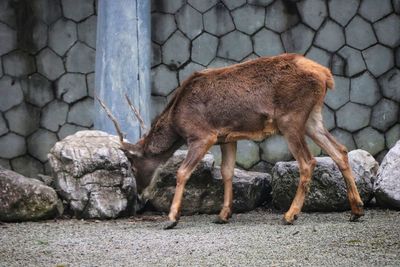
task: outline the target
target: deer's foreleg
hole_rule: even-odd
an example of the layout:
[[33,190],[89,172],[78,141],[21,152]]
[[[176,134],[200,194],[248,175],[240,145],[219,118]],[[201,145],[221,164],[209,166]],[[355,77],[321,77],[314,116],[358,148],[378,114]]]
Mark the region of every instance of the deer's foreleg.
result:
[[221,144],[220,146],[222,155],[221,170],[221,174],[223,178],[224,188],[224,199],[223,206],[217,219],[215,222],[218,223],[227,223],[232,214],[233,193],[232,182],[233,177],[234,173],[234,169],[236,158],[236,153],[237,145],[235,141],[231,143]]

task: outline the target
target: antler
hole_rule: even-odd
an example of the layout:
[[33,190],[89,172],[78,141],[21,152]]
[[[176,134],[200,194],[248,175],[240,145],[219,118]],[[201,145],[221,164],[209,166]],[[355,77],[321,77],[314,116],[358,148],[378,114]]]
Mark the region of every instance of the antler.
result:
[[120,142],[123,143],[123,138],[124,140],[125,135],[122,131],[120,126],[116,119],[108,108],[102,100],[96,95],[95,96],[96,98],[99,102],[102,107],[105,111],[107,115],[112,121],[118,134]]
[[125,94],[125,97],[128,103],[128,104],[134,113],[138,120],[143,131],[146,132],[147,132],[147,127],[145,125],[144,121],[141,116],[138,110],[134,107],[127,94]]

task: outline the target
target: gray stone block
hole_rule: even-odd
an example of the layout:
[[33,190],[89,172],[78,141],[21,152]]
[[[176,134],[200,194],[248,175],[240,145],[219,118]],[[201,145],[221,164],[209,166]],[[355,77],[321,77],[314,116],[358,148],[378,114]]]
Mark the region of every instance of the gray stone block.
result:
[[368,47],[377,42],[376,38],[371,25],[364,19],[359,16],[355,16],[351,21],[345,28],[345,32],[347,44],[355,48],[362,50]]
[[232,10],[237,8],[245,4],[246,4],[246,0],[222,0],[225,5],[228,9]]
[[311,138],[307,137],[305,138],[306,140],[307,146],[310,152],[313,156],[317,156],[321,154],[322,151],[320,147],[316,144],[314,142]]
[[400,19],[398,15],[393,14],[377,22],[373,25],[377,36],[380,43],[393,47],[399,46],[400,42],[400,36],[399,32],[400,26]]
[[396,59],[395,58],[396,63],[396,66],[400,68],[400,47],[396,49],[396,52],[395,57]]
[[150,108],[150,119],[153,123],[153,121],[159,114],[161,114],[167,104],[167,102],[166,97],[156,96],[151,96],[150,101],[151,101]]
[[95,50],[80,42],[77,42],[68,52],[66,58],[66,68],[68,72],[72,72],[87,73],[94,72],[95,64]]
[[161,46],[157,44],[154,42],[152,42],[151,53],[151,66],[153,67],[161,63],[162,58]]
[[38,72],[40,73],[50,80],[55,80],[61,76],[65,71],[62,59],[55,53],[51,50],[48,48],[46,48],[40,52],[36,57],[36,61]]
[[294,27],[287,31],[282,34],[282,39],[286,52],[292,52],[302,54],[304,54],[308,49],[311,45],[314,37],[314,31],[309,28],[303,24],[300,23]]
[[395,12],[398,14],[400,14],[400,0],[392,0],[394,11]]
[[77,132],[83,130],[87,130],[87,128],[76,125],[65,123],[60,129],[57,134],[59,139],[60,140],[64,139],[64,138]]
[[334,111],[330,109],[327,105],[324,105],[322,112],[322,114],[324,125],[327,130],[331,130],[331,129],[335,128],[335,116]]
[[394,58],[393,51],[390,49],[386,47],[379,44],[377,44],[367,49],[362,52],[365,62],[369,71],[376,77],[380,76],[381,75],[390,69],[394,66]]
[[49,47],[53,49],[55,52],[61,56],[63,56],[72,45],[76,42],[77,38],[77,28],[75,23],[70,20],[65,20],[67,19],[62,18],[50,26],[49,31]]
[[39,128],[40,114],[40,110],[29,104],[21,103],[21,104],[9,110],[5,113],[5,117],[8,122],[9,128],[12,131],[20,135],[25,136],[29,135]]
[[[34,15],[35,13],[35,16],[43,21],[48,25],[52,24],[54,22],[59,18],[62,16],[61,6],[59,0],[36,0],[31,2],[32,4],[32,10]],[[72,1],[70,2],[74,3],[76,2]]]
[[171,68],[176,69],[187,62],[190,57],[190,40],[183,35],[180,31],[176,31],[166,42],[162,47],[162,51],[163,63],[167,65]]
[[353,150],[357,148],[353,138],[353,135],[350,133],[344,130],[337,128],[330,132],[340,144],[344,145],[347,149],[349,151]]
[[211,61],[211,60],[215,58],[217,52],[218,42],[218,38],[209,34],[204,32],[192,42],[192,52],[191,56],[192,60],[203,65],[208,65]]
[[214,159],[215,166],[220,166],[221,164],[222,157],[221,150],[219,145],[214,145],[214,147],[213,145],[209,151],[209,152],[213,155]]
[[73,73],[67,73],[58,80],[56,84],[56,94],[57,98],[62,100],[68,103],[72,103],[87,96],[86,79],[85,75],[81,74]]
[[8,132],[8,128],[5,120],[1,114],[0,115],[0,136],[1,136]]
[[37,73],[36,73],[21,81],[21,86],[24,93],[25,101],[34,105],[38,107],[42,107],[54,99],[54,97],[52,85],[49,80]]
[[248,140],[242,140],[237,142],[237,149],[236,162],[242,167],[246,169],[250,168],[257,163],[260,159],[259,147],[255,142]]
[[271,3],[275,1],[273,0],[249,0],[247,1],[248,3],[249,4],[261,6],[267,6],[271,4]]
[[260,56],[271,56],[278,55],[282,53],[284,53],[284,48],[281,41],[280,36],[276,33],[272,31],[266,29],[262,29],[253,36],[254,50],[255,53]]
[[158,11],[172,14],[176,12],[181,8],[185,1],[183,0],[177,0],[171,1],[167,0],[167,1],[164,0],[162,1],[157,0],[152,2],[153,6],[154,6],[156,11]]
[[54,132],[58,131],[59,127],[65,123],[66,121],[68,110],[69,108],[67,104],[63,102],[58,100],[54,100],[49,104],[45,107],[44,107],[42,111],[41,122],[41,126],[45,128]]
[[16,48],[17,44],[17,35],[16,31],[15,31],[8,26],[2,23],[0,23],[0,56],[9,52]]
[[11,166],[9,160],[1,159],[0,157],[0,166],[4,167],[3,168],[11,170]]
[[356,13],[359,5],[359,0],[335,0],[333,1],[328,1],[330,17],[343,26],[346,26],[347,24],[350,20]]
[[96,31],[97,25],[97,16],[94,15],[89,17],[89,18],[78,24],[77,30],[78,34],[78,39],[82,42],[95,49],[96,45],[96,35],[97,29]]
[[34,178],[38,176],[38,174],[43,174],[44,172],[43,164],[39,161],[28,155],[24,155],[26,156],[19,157],[12,160],[11,161],[12,166],[14,171],[15,171],[27,177],[29,177]]
[[95,79],[95,73],[91,73],[87,75],[86,74],[86,79],[88,92],[88,96],[92,97],[93,99],[94,95]]
[[206,31],[212,34],[219,36],[221,36],[235,29],[235,26],[233,22],[229,11],[222,3],[218,3],[217,5],[208,11],[203,15],[204,27]]
[[381,96],[378,84],[372,75],[369,74],[369,72],[365,72],[362,75],[351,79],[351,85],[350,100],[355,103],[358,103],[367,105],[372,106],[377,103]]
[[3,76],[0,80],[0,111],[5,111],[19,104],[23,101],[23,92],[22,90],[19,82],[12,79],[8,76]]
[[231,13],[233,17],[234,22],[236,29],[250,35],[257,31],[264,26],[265,12],[265,8],[256,6],[248,5],[239,8],[235,10]]
[[346,62],[345,67],[345,72],[346,76],[353,76],[365,70],[366,68],[364,61],[362,57],[361,52],[348,46],[344,47],[338,51],[338,53],[345,61]]
[[18,77],[25,76],[34,72],[35,70],[35,65],[33,57],[31,56],[27,53],[17,50],[10,53],[4,56],[3,55],[2,62],[3,60],[4,73],[14,77]]
[[174,16],[169,14],[153,13],[151,17],[151,21],[152,29],[151,34],[152,40],[158,43],[159,44],[163,44],[168,38],[177,28],[175,21]]
[[0,56],[0,79],[2,77],[4,73],[3,74],[2,61]]
[[25,154],[26,152],[26,146],[25,139],[22,137],[13,133],[9,133],[0,137],[0,158],[7,159],[11,159]]
[[178,85],[177,75],[175,71],[172,71],[169,69],[164,65],[161,65],[151,70],[152,82],[152,94],[158,95],[161,96],[166,96],[170,94]]
[[37,21],[32,31],[32,39],[34,47],[30,47],[32,48],[30,49],[32,52],[36,52],[42,49],[47,45],[48,41],[48,27],[45,23],[41,21]]
[[306,24],[315,30],[319,28],[326,17],[327,16],[327,12],[326,1],[322,0],[304,0],[306,1],[301,1],[297,3],[297,7],[301,18],[302,18],[302,22]]
[[27,139],[28,150],[31,155],[42,162],[43,163],[47,161],[47,155],[54,144],[58,141],[57,138],[56,134],[49,131],[43,129],[39,129]]
[[285,31],[295,25],[299,22],[299,18],[296,13],[292,12],[289,10],[287,8],[283,3],[283,1],[276,1],[266,8],[266,17],[265,26],[268,28],[280,33]]
[[266,161],[271,163],[275,163],[279,161],[287,161],[292,159],[292,155],[289,150],[288,147],[286,140],[282,136],[278,135],[275,135],[270,137],[265,140],[260,144],[260,148],[262,149],[262,153],[261,155],[262,159]]
[[324,66],[328,67],[330,66],[331,56],[327,51],[326,53],[326,51],[314,46],[312,46],[310,50],[307,52],[306,57],[315,61]]
[[94,103],[92,98],[87,98],[85,99],[80,101],[76,103],[71,107],[69,112],[68,115],[67,122],[75,124],[86,127],[91,127],[93,124],[93,107]]
[[370,127],[368,127],[364,129],[353,135],[357,146],[357,148],[365,150],[372,154],[372,155],[376,155],[385,148],[385,140],[384,135],[380,133],[376,130]]
[[316,45],[327,50],[331,52],[335,52],[345,44],[345,37],[342,28],[336,23],[331,20],[327,20],[324,24],[319,30],[316,35],[316,38],[314,42]]
[[336,118],[337,126],[348,131],[352,132],[356,131],[365,127],[369,124],[370,119],[371,109],[368,107],[362,105],[349,102],[341,108],[336,112]]
[[65,0],[61,0],[63,13],[66,18],[74,20],[76,22],[78,22],[88,17],[93,14],[94,14],[94,4],[93,0],[83,0],[77,1]]
[[390,100],[383,98],[373,107],[371,119],[371,126],[378,129],[382,131],[385,131],[395,124],[397,121],[398,123],[399,115],[399,104],[391,100]]
[[393,147],[400,139],[400,124],[396,124],[385,133],[386,145],[387,148],[389,149]]
[[203,13],[204,12],[208,10],[215,5],[218,1],[219,0],[204,0],[200,1],[196,0],[188,0],[188,3],[192,6],[199,11]]
[[192,40],[193,39],[201,33],[203,29],[203,25],[202,16],[199,12],[189,5],[186,5],[178,11],[175,15],[176,20],[178,25],[178,28],[188,37]]
[[350,89],[350,81],[348,78],[337,76],[334,77],[335,82],[335,86],[334,90],[328,90],[327,94],[325,98],[325,103],[331,108],[335,110],[336,110],[341,107],[349,101]]
[[261,57],[253,53],[251,53],[251,54],[242,60],[242,62],[247,61],[253,60],[258,58]]
[[333,54],[331,62],[331,70],[334,75],[344,76],[345,74],[345,68],[346,62],[344,58],[337,54]]
[[252,51],[252,43],[250,37],[238,31],[234,31],[226,35],[221,38],[217,54],[220,57],[231,59],[236,61],[240,61],[250,54]]
[[205,68],[205,67],[196,63],[192,62],[188,63],[183,69],[179,70],[179,80],[180,84],[192,74],[196,71],[199,71]]
[[0,20],[4,23],[14,28],[16,27],[16,21],[15,10],[13,6],[13,2],[11,1],[0,1]]
[[221,58],[217,57],[208,65],[208,68],[217,68],[229,66],[235,64],[236,64],[236,62],[231,60]]
[[381,87],[382,92],[384,96],[400,103],[400,70],[398,69],[393,69],[388,72],[379,78],[379,83]]
[[391,4],[391,0],[382,0],[378,1],[374,0],[362,0],[361,3],[359,10],[359,14],[369,21],[374,22],[378,20],[388,14],[391,13],[392,9]]

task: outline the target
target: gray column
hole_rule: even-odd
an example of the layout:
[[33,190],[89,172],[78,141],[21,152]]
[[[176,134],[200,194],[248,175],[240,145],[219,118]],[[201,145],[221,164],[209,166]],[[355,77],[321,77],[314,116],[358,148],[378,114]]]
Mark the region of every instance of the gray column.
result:
[[[126,92],[136,107],[138,108],[147,125],[149,125],[150,77],[150,1],[144,0],[120,0],[116,1],[104,0],[98,0],[98,7],[97,37],[96,52],[96,62],[95,83],[96,87],[95,92],[107,105],[118,120],[129,141],[134,142],[140,138],[141,133],[140,124],[127,104],[124,96]],[[95,103],[94,128],[115,134],[115,130],[111,121],[96,101]]]

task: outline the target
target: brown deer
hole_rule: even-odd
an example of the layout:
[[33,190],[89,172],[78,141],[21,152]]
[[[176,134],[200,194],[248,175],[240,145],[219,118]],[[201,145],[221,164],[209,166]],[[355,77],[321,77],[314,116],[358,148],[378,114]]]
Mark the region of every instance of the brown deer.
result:
[[114,118],[112,118],[120,136],[121,146],[130,160],[136,177],[139,193],[148,186],[157,167],[168,159],[184,143],[188,148],[188,155],[178,170],[176,189],[168,217],[169,221],[165,228],[169,229],[175,227],[178,223],[185,184],[198,163],[213,145],[219,144],[222,152],[221,170],[224,184],[224,201],[217,222],[226,224],[232,213],[232,178],[235,164],[236,150],[236,141],[242,139],[261,140],[275,134],[280,134],[284,136],[291,152],[299,164],[300,180],[295,197],[289,209],[284,215],[283,220],[284,224],[293,224],[302,208],[316,162],[308,148],[305,139],[306,134],[317,144],[336,162],[342,173],[346,183],[351,210],[350,220],[354,221],[363,215],[363,203],[359,195],[348,160],[346,148],[335,140],[333,136],[324,128],[321,112],[327,89],[333,89],[334,83],[330,70],[302,56],[294,54],[285,54],[277,56],[261,58],[222,68],[208,69],[192,74],[176,91],[174,96],[161,114],[154,121],[147,135],[134,144],[125,142]]

